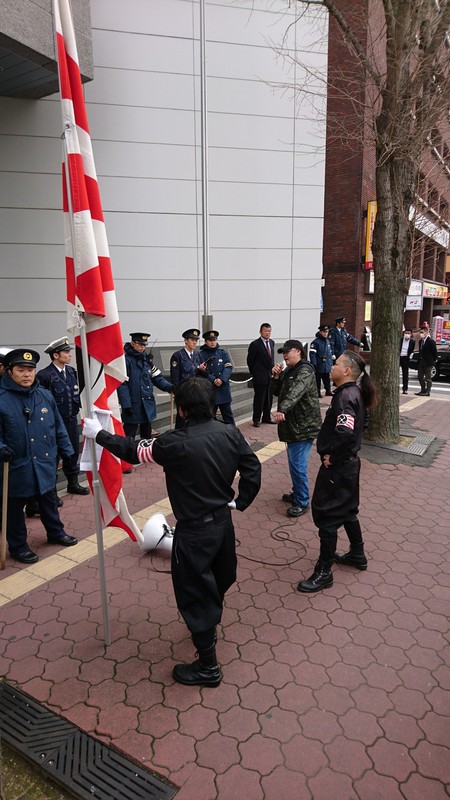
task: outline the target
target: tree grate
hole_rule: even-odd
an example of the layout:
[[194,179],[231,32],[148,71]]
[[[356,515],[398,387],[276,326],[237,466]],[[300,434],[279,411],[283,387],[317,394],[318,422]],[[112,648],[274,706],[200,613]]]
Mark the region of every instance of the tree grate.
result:
[[75,726],[44,707],[21,691],[2,681],[0,685],[0,735],[10,746],[33,763],[41,768],[55,781],[81,800],[171,800],[178,790],[172,784],[165,783],[153,774],[117,751],[81,731]]

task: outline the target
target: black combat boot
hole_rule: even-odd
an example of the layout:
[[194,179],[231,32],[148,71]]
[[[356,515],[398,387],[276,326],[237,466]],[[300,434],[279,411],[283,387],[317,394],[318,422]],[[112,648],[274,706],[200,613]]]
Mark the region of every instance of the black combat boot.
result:
[[315,592],[330,586],[333,584],[333,575],[331,570],[332,562],[326,561],[319,559],[315,566],[313,574],[308,579],[300,581],[296,589],[301,592],[310,593]]
[[222,674],[216,658],[215,643],[207,649],[198,651],[198,659],[191,664],[179,664],[175,666],[172,672],[173,678],[178,682],[185,685],[198,685],[208,687],[217,687],[221,682],[222,678]]
[[68,485],[67,488],[67,492],[72,494],[83,495],[89,495],[90,493],[89,488],[81,486],[78,480],[78,475],[74,474],[76,475],[71,475],[67,476]]
[[350,550],[346,553],[335,553],[335,563],[343,565],[353,566],[360,570],[366,570],[368,563],[364,551],[364,543],[350,543]]

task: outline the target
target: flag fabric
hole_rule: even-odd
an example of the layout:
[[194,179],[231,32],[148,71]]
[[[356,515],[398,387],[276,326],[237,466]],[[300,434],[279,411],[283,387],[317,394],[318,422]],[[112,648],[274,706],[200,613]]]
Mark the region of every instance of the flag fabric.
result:
[[[110,411],[108,431],[123,434],[116,389],[127,378],[122,338],[103,214],[86,112],[74,30],[69,0],[53,0],[56,35],[58,68],[62,111],[64,154],[62,171],[68,313],[68,330],[73,334],[77,348],[81,346],[78,323],[82,314],[85,323],[90,376],[79,374],[80,385],[90,380],[92,402],[95,407]],[[133,540],[141,539],[141,534],[128,510],[122,490],[122,462],[106,450],[102,450],[98,467],[100,483],[100,501],[104,526],[122,527]],[[84,402],[83,414],[91,413]],[[92,473],[87,472],[88,479],[92,487]]]

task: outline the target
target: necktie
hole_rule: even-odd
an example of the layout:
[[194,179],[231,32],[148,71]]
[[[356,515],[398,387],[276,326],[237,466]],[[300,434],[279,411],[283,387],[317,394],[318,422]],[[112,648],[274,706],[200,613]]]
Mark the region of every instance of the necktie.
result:
[[61,372],[62,378],[66,383],[67,380],[66,371],[64,368]]
[[266,348],[270,356],[271,356],[271,350],[269,341],[267,339],[266,344]]

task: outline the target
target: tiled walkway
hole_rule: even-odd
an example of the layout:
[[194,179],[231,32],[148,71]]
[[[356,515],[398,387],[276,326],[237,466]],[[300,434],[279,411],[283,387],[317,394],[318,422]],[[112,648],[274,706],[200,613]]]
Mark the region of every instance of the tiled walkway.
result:
[[[333,587],[308,597],[294,591],[299,578],[310,574],[318,553],[317,533],[309,514],[293,522],[286,517],[281,495],[290,488],[285,452],[276,440],[276,426],[253,427],[247,422],[241,428],[263,459],[263,490],[246,513],[233,512],[239,544],[239,582],[228,594],[217,648],[225,679],[216,690],[175,685],[170,673],[176,661],[193,659],[193,648],[175,607],[166,557],[141,554],[137,546],[118,532],[105,532],[107,579],[112,645],[104,647],[91,498],[66,497],[62,514],[67,530],[85,541],[69,551],[46,545],[39,519],[30,520],[30,544],[42,558],[35,567],[25,568],[8,560],[0,587],[0,674],[102,741],[110,742],[179,786],[177,800],[425,800],[443,800],[450,796],[450,622],[449,498],[450,450],[446,443],[430,468],[363,462],[361,518],[370,565],[366,573],[335,566]],[[123,478],[131,513],[150,508],[169,514],[162,470],[150,464]],[[419,429],[450,439],[450,402],[434,399],[406,403],[408,419]],[[317,455],[309,463],[312,482],[318,469]]]

